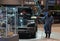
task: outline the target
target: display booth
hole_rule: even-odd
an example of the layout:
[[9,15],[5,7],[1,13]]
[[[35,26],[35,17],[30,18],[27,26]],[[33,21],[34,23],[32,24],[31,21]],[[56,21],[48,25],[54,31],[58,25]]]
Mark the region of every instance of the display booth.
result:
[[0,7],[0,41],[19,41],[19,38],[17,32],[16,17],[16,8],[12,7],[14,8],[3,7]]

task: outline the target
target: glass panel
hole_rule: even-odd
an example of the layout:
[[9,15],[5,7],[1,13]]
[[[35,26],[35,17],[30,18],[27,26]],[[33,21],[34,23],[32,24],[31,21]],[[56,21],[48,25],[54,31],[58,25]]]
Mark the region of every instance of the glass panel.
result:
[[6,29],[5,31],[6,27],[6,15],[5,10],[7,9],[0,7],[0,38],[3,37],[7,36],[6,35]]
[[15,7],[0,7],[0,38],[3,37],[3,38],[8,37],[14,37],[12,36],[16,35],[16,31],[17,33],[16,28],[17,30],[16,22],[16,18],[17,20],[16,16],[17,12],[17,8]]

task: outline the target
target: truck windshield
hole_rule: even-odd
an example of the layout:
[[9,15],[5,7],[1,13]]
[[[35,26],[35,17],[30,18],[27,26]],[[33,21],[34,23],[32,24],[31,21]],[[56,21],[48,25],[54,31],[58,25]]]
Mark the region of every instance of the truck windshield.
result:
[[18,25],[19,26],[23,26],[27,25],[27,20],[30,20],[32,15],[32,9],[30,8],[18,8],[18,23],[17,21]]

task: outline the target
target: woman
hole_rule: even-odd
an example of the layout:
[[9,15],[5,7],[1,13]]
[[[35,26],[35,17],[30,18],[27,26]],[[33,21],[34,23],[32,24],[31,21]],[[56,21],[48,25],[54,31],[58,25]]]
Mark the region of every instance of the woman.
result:
[[53,15],[52,17],[50,10],[47,16],[45,16],[45,18],[44,29],[45,30],[46,38],[50,38],[51,31],[51,27],[53,22]]

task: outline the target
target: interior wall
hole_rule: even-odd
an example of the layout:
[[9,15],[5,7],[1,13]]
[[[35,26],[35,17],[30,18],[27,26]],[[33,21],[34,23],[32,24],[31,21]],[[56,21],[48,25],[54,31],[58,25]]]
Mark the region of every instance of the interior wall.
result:
[[12,5],[11,4],[13,5],[22,4],[20,5],[25,4],[25,2],[33,2],[35,0],[0,0],[0,4],[8,4]]
[[0,0],[0,4],[13,4],[13,5],[17,4],[21,4],[21,1],[17,0]]

